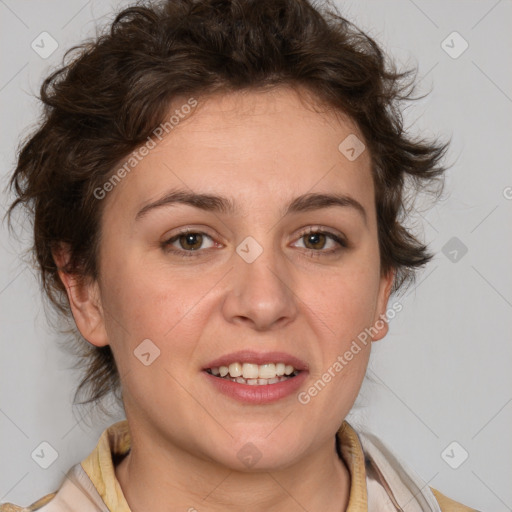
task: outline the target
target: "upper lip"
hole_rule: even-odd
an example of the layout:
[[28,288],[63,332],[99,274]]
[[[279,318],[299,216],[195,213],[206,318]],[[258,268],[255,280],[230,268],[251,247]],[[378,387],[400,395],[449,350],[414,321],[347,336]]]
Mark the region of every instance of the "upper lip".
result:
[[278,352],[274,351],[270,352],[257,352],[249,350],[243,350],[224,355],[208,363],[203,369],[219,368],[221,366],[228,366],[232,363],[248,363],[261,365],[268,363],[282,363],[293,366],[295,370],[307,370],[308,366],[305,362],[296,357],[284,352]]

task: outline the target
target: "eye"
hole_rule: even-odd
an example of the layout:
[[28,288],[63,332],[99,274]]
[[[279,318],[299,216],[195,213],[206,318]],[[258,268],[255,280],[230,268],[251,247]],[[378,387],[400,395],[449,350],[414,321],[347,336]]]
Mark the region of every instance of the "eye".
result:
[[196,251],[200,249],[207,249],[212,247],[215,245],[211,237],[205,233],[187,230],[176,235],[162,243],[162,247],[167,251],[177,253],[186,256],[191,256],[191,254],[185,254]]
[[343,248],[347,248],[347,243],[342,236],[327,231],[311,228],[302,233],[296,243],[302,242],[302,245],[297,246],[314,252],[328,254],[337,252]]
[[[343,248],[349,247],[343,236],[331,232],[316,228],[309,228],[307,231],[303,232],[293,246],[305,249],[313,255],[317,256],[331,254],[339,252]],[[210,236],[203,232],[187,229],[177,234],[161,243],[162,249],[166,252],[174,253],[179,256],[188,257],[196,255],[202,249],[208,249],[218,246]]]

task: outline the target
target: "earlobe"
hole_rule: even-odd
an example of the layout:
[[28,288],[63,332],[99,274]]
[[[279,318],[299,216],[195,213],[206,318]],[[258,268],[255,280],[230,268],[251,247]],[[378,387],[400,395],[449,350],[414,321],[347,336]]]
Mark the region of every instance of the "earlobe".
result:
[[103,310],[101,304],[101,297],[97,281],[89,277],[66,271],[67,262],[69,261],[69,247],[62,243],[58,248],[52,251],[53,257],[58,269],[58,275],[66,290],[71,311],[75,322],[78,329],[84,338],[92,344],[96,346],[103,346],[108,345],[108,340],[105,328]]
[[382,276],[379,290],[379,294],[376,313],[374,321],[374,329],[377,333],[372,336],[372,341],[379,341],[387,335],[389,328],[386,313],[388,303],[395,277],[395,272],[392,268],[386,275]]

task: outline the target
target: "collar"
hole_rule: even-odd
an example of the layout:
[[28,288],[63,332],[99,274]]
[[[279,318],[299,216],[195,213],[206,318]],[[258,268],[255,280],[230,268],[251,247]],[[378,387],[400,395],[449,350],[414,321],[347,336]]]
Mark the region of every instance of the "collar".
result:
[[[89,477],[109,510],[119,512],[131,512],[115,474],[114,466],[128,453],[131,446],[131,438],[127,420],[123,420],[112,425],[103,432],[96,447],[90,455],[80,463],[82,467]],[[347,466],[351,477],[350,494],[347,512],[356,512],[362,510],[367,510],[367,498],[366,481],[365,458],[361,444],[356,432],[345,420],[336,435],[338,452]]]

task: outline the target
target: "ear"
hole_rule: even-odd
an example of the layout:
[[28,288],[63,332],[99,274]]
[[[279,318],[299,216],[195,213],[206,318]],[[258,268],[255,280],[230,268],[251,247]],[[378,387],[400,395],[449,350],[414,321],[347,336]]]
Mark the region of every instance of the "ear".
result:
[[105,328],[103,309],[101,305],[101,298],[99,288],[97,281],[89,277],[67,272],[66,268],[70,258],[70,250],[69,245],[61,243],[56,249],[52,250],[53,257],[58,269],[58,274],[66,290],[70,306],[76,326],[82,335],[87,341],[96,346],[104,346],[109,344]]
[[377,306],[374,321],[372,332],[376,331],[376,334],[372,334],[372,341],[378,341],[385,337],[389,329],[388,323],[386,315],[387,307],[393,284],[395,276],[395,272],[392,268],[389,272],[381,277],[377,302]]

